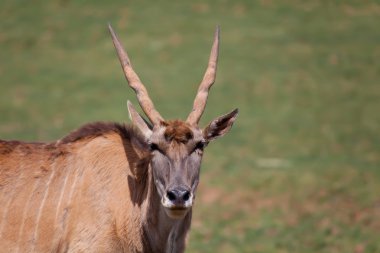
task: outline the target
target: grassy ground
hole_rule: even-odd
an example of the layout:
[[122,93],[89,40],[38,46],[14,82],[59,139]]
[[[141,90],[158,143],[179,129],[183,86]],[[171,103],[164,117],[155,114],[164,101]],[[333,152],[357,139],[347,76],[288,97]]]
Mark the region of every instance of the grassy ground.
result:
[[196,88],[206,64],[215,25],[221,24],[222,38],[218,79],[212,90],[202,124],[236,107],[241,111],[238,121],[229,135],[209,147],[205,157],[188,252],[330,252],[380,252],[380,73],[380,3],[376,1],[209,1],[174,2],[170,1],[68,1],[5,1],[0,2],[0,134],[2,139],[53,140],[86,122],[98,120],[127,121],[126,100],[130,99],[137,105],[134,94],[127,88],[106,27],[110,21],[127,47],[135,68],[146,85],[158,109],[168,118],[185,118],[191,107]]

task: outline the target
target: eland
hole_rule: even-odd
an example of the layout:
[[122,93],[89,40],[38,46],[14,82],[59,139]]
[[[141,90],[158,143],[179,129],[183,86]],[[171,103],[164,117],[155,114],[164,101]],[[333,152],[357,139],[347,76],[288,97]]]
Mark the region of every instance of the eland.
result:
[[219,26],[216,30],[207,68],[196,95],[192,110],[186,120],[165,120],[155,108],[145,87],[133,69],[130,61],[112,27],[108,26],[123,70],[130,87],[135,91],[139,104],[149,120],[144,119],[128,101],[128,110],[133,125],[98,122],[85,125],[60,140],[50,143],[31,143],[16,141],[0,141],[0,252],[172,252],[184,252],[191,223],[193,206],[199,181],[200,168],[204,149],[210,142],[227,133],[231,128],[238,114],[238,109],[212,120],[203,130],[198,124],[205,108],[209,90],[215,80],[218,56],[219,40]]

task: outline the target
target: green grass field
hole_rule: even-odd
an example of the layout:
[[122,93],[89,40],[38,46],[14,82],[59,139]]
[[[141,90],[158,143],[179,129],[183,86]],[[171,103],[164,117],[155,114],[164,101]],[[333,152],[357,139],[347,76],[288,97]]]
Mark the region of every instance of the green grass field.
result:
[[211,91],[202,125],[219,115],[238,107],[241,113],[230,134],[209,146],[205,156],[190,239],[187,252],[200,252],[347,253],[380,252],[380,1],[208,1],[99,1],[26,1],[2,0],[0,7],[0,138],[34,141],[50,141],[60,138],[70,131],[89,121],[128,121],[126,106],[127,98],[137,105],[135,95],[126,84],[107,29],[107,23],[111,22],[128,51],[135,68],[146,85],[157,108],[165,118],[185,118],[191,109],[193,99],[207,62],[215,25],[221,24],[221,48],[217,81]]

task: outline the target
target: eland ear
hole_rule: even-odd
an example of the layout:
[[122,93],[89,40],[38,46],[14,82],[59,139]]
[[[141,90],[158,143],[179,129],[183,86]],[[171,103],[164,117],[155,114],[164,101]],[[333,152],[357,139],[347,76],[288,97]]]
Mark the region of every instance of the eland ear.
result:
[[129,116],[133,124],[134,125],[139,129],[146,139],[147,139],[151,136],[152,132],[152,127],[136,110],[130,101],[128,99],[127,103],[129,114]]
[[203,130],[203,134],[206,141],[208,142],[216,139],[226,134],[231,128],[238,115],[238,109],[235,109],[229,113],[221,116],[217,118],[210,122],[208,126]]

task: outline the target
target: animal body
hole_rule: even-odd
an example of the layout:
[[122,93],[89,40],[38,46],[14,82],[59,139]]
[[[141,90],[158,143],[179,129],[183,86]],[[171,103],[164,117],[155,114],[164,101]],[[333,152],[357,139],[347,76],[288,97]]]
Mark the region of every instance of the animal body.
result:
[[133,69],[126,53],[111,26],[108,26],[127,81],[136,93],[139,103],[149,120],[145,120],[128,101],[128,108],[132,125],[99,122],[86,125],[53,143],[30,143],[15,141],[0,141],[0,252],[177,252],[183,252],[191,222],[192,210],[199,178],[199,171],[204,149],[209,142],[228,132],[236,118],[238,113],[237,109],[212,121],[203,130],[197,125],[205,108],[208,92],[215,79],[219,40],[219,27],[216,31],[207,69],[196,96],[193,108],[186,120],[165,120],[155,109],[146,89]]

